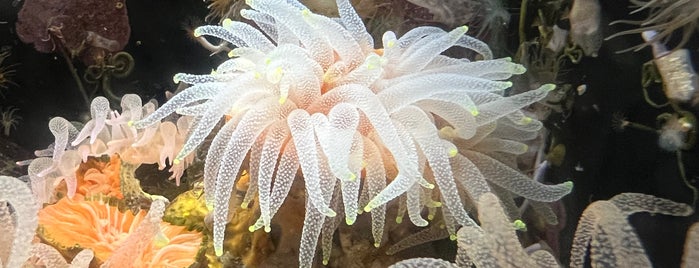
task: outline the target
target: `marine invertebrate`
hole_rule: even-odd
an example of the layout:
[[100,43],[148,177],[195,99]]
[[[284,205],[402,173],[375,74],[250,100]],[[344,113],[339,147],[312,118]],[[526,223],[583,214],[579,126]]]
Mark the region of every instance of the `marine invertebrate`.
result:
[[121,98],[114,94],[110,82],[112,77],[119,78],[123,78],[128,76],[132,72],[135,65],[135,62],[133,58],[129,53],[122,51],[112,54],[106,55],[104,59],[99,61],[94,64],[87,67],[83,76],[83,79],[90,84],[95,84],[95,88],[101,89],[101,90],[111,101],[119,101]]
[[43,53],[58,52],[64,59],[77,85],[86,107],[89,107],[90,97],[84,87],[73,64],[74,58],[79,58],[86,66],[95,65],[103,65],[110,58],[111,54],[122,50],[126,45],[130,36],[130,28],[125,1],[118,0],[107,3],[100,0],[77,1],[37,0],[27,0],[18,14],[16,26],[17,35],[24,43],[33,44],[36,50]]
[[[225,226],[229,219],[230,201],[236,176],[246,169],[250,175],[249,197],[257,193],[261,217],[249,230],[271,230],[270,221],[283,202],[298,171],[302,173],[307,197],[299,260],[301,266],[311,266],[318,237],[331,235],[338,226],[333,218],[341,208],[347,225],[354,223],[361,205],[366,212],[372,211],[372,231],[376,246],[381,245],[386,203],[402,195],[411,222],[421,227],[427,224],[420,214],[423,207],[441,205],[447,229],[454,237],[457,225],[470,226],[475,224],[465,211],[460,196],[467,195],[475,199],[489,190],[488,182],[529,199],[548,202],[556,200],[570,192],[572,184],[544,185],[530,179],[508,165],[512,156],[527,150],[520,141],[534,138],[542,123],[524,115],[519,109],[545,97],[555,86],[548,84],[518,95],[503,97],[503,90],[513,85],[505,79],[526,70],[508,59],[494,59],[487,44],[465,34],[468,28],[463,26],[449,32],[433,27],[417,27],[399,38],[391,31],[383,35],[383,49],[375,50],[373,41],[348,0],[338,0],[339,20],[315,14],[297,1],[246,1],[254,9],[240,11],[244,17],[255,22],[262,31],[244,23],[227,20],[220,26],[204,26],[196,29],[194,34],[218,37],[235,46],[230,54],[233,58],[219,65],[215,73],[208,75],[175,74],[174,81],[193,84],[145,118],[131,123],[135,128],[146,128],[175,112],[195,118],[195,123],[174,164],[188,157],[223,118],[229,118],[210,144],[206,159],[204,176],[205,198],[214,218],[214,247],[217,255],[222,255]],[[469,49],[481,55],[484,60],[456,59],[440,54],[452,46]],[[503,198],[512,198],[508,192]]]
[[[91,113],[92,119],[83,126],[74,124],[61,117],[52,118],[49,122],[49,128],[56,140],[46,149],[36,151],[35,155],[39,158],[21,162],[29,165],[28,171],[34,192],[39,203],[52,203],[57,200],[54,197],[55,187],[61,180],[67,183],[67,195],[72,198],[76,191],[76,171],[82,162],[87,162],[90,156],[99,157],[103,155],[113,156],[117,153],[121,165],[130,168],[126,170],[120,167],[117,173],[111,172],[112,180],[99,180],[111,184],[119,183],[123,193],[129,193],[135,196],[142,196],[140,187],[125,188],[137,180],[127,180],[140,164],[158,164],[159,170],[167,167],[169,159],[174,159],[174,153],[181,148],[191,122],[187,116],[179,117],[176,122],[164,121],[147,128],[138,130],[127,125],[127,121],[139,119],[156,109],[157,105],[153,102],[144,104],[136,94],[127,94],[122,97],[121,112],[111,110],[108,99],[99,96],[91,102]],[[184,170],[193,159],[193,155],[178,164],[170,166],[172,177],[178,185]]]
[[601,46],[603,40],[600,26],[601,20],[601,8],[598,0],[575,0],[571,8],[569,16],[571,27],[570,32],[570,36],[573,43],[579,46],[583,49],[585,55],[595,57],[597,56],[597,52]]
[[107,4],[99,0],[83,1],[27,0],[18,14],[16,26],[18,36],[24,43],[33,44],[38,52],[49,53],[59,50],[65,49],[70,58],[80,57],[87,66],[97,62],[110,52],[118,52],[125,47],[130,35],[130,29],[125,2],[120,0]]
[[[676,49],[672,51],[668,51],[665,45],[659,41],[655,40],[658,34],[656,31],[643,31],[642,38],[652,46],[654,58],[652,62],[657,68],[658,75],[662,78],[664,92],[669,101],[676,103],[684,103],[692,101],[693,105],[699,103],[699,91],[696,90],[699,85],[699,78],[694,70],[688,49]],[[645,93],[647,99],[647,93]]]
[[442,267],[446,268],[459,267],[546,267],[551,268],[560,266],[550,252],[540,249],[534,249],[528,252],[523,248],[518,239],[516,231],[527,227],[519,220],[510,222],[497,196],[492,193],[485,193],[478,200],[478,216],[482,229],[476,226],[464,226],[458,232],[458,247],[456,263],[451,263],[443,260],[428,258],[418,258],[408,259],[395,264],[389,267],[396,268],[425,267]]
[[694,223],[687,232],[685,243],[684,252],[682,259],[682,267],[690,267],[693,265],[699,264],[699,223]]
[[102,200],[90,200],[74,201],[64,197],[55,204],[46,207],[39,211],[40,236],[61,251],[75,246],[93,250],[95,258],[100,262],[104,262],[104,267],[128,266],[133,267],[161,267],[166,266],[185,267],[194,262],[202,242],[202,234],[198,232],[187,231],[185,227],[172,225],[161,221],[165,207],[165,202],[158,199],[154,200],[148,212],[142,210],[134,215],[130,211],[120,212],[117,208]]
[[231,19],[235,16],[239,16],[239,11],[245,7],[245,1],[239,0],[208,0],[209,5],[206,7],[210,10],[209,13],[204,20],[209,21],[217,20],[222,21],[227,18]]
[[[478,201],[478,216],[482,229],[466,226],[460,229],[458,235],[459,255],[467,255],[469,258],[457,258],[471,260],[476,267],[487,267],[491,265],[501,266],[526,267],[559,267],[557,262],[550,252],[543,250],[535,250],[532,252],[525,251],[520,243],[516,234],[516,230],[527,228],[521,220],[510,221],[505,214],[505,211],[498,198],[493,193],[487,193],[482,195]],[[460,263],[460,267],[468,267],[472,265]]]
[[57,250],[49,245],[41,243],[36,243],[31,245],[31,252],[32,256],[35,260],[30,260],[35,267],[69,268],[87,268],[94,257],[93,251],[89,249],[85,249],[79,252],[72,260],[70,265]]
[[632,214],[640,212],[645,212],[677,216],[687,216],[693,213],[692,208],[688,205],[649,195],[637,193],[622,193],[608,200],[594,202],[587,207],[581,217],[576,230],[571,251],[570,267],[583,267],[588,249],[590,250],[590,259],[592,267],[617,267],[621,266],[638,267],[651,267],[651,264],[639,239],[627,218]]
[[3,234],[0,238],[0,267],[20,267],[30,255],[30,244],[37,226],[37,215],[38,207],[34,200],[31,192],[24,182],[14,177],[0,176],[0,230]]
[[120,157],[116,154],[109,157],[109,161],[104,161],[100,159],[92,157],[88,158],[86,162],[81,162],[75,173],[76,173],[76,195],[84,197],[89,197],[97,195],[122,199],[123,197],[120,186],[120,168],[121,164]]
[[482,40],[490,40],[498,38],[500,34],[503,34],[506,29],[510,19],[510,13],[504,8],[503,1],[499,0],[448,0],[444,1],[424,0],[406,0],[409,2],[418,6],[428,9],[433,16],[433,20],[451,27],[465,24],[477,31],[474,36]]
[[19,123],[22,119],[22,117],[15,114],[19,109],[13,106],[10,106],[3,109],[1,115],[0,120],[0,124],[3,129],[3,133],[5,136],[9,136],[11,130],[16,128]]
[[624,31],[613,34],[605,39],[609,39],[624,35],[633,34],[639,34],[648,31],[657,31],[658,34],[640,44],[618,52],[637,51],[651,45],[655,42],[666,43],[681,29],[681,38],[675,47],[680,48],[684,46],[689,40],[690,36],[695,32],[699,23],[699,1],[695,0],[672,1],[644,0],[629,0],[635,7],[631,14],[648,11],[648,17],[643,21],[623,20],[616,21],[611,24],[623,23],[640,26],[637,28]]
[[0,54],[0,88],[5,89],[6,89],[11,85],[18,86],[15,82],[10,79],[11,77],[15,75],[16,71],[16,70],[12,69],[18,64],[14,64],[3,66],[1,65],[6,58],[9,57],[11,52],[9,50],[5,51],[1,51]]

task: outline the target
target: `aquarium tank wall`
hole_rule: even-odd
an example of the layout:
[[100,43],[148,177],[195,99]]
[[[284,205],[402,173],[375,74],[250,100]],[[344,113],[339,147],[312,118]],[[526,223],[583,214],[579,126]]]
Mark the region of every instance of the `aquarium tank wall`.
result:
[[386,0],[223,0],[147,1],[100,0],[7,0],[0,4],[0,267],[602,267],[699,267],[699,227],[697,215],[699,152],[696,145],[699,100],[697,72],[699,1],[607,0]]

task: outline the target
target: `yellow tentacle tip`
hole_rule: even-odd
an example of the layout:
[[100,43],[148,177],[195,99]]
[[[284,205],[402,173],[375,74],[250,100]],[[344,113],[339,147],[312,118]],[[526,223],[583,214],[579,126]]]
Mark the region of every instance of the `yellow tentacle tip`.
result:
[[162,248],[168,245],[170,241],[168,237],[163,234],[161,229],[156,235],[153,241],[156,248]]
[[376,242],[373,244],[375,248],[379,248],[380,247],[380,243]]
[[248,231],[252,233],[253,232],[256,230],[254,225],[251,225],[248,227]]
[[271,227],[269,226],[265,226],[264,229],[265,232],[267,233],[271,232]]
[[278,104],[283,104],[287,101],[287,97],[283,96],[281,97],[280,97],[278,101],[280,103]]
[[323,259],[322,261],[323,265],[328,265],[329,261],[328,259]]
[[457,235],[455,234],[451,234],[449,238],[450,238],[451,241],[456,241],[457,239]]
[[352,173],[350,173],[350,175],[348,179],[350,180],[348,181],[354,182],[357,178],[356,174]]
[[227,18],[222,22],[222,26],[226,28],[230,28],[228,27],[232,26],[233,22],[230,18]]
[[173,164],[176,165],[180,164],[181,163],[181,159],[180,158],[176,158],[173,160]]
[[353,225],[355,223],[355,219],[354,219],[347,217],[346,218],[346,224],[349,226]]
[[546,85],[542,85],[540,88],[545,91],[551,91],[555,89],[556,87],[556,85],[554,84],[544,84]]
[[337,214],[334,210],[330,209],[327,209],[330,211],[327,211],[326,216],[330,217],[334,217],[338,215]]
[[458,153],[458,149],[454,148],[453,148],[449,150],[448,155],[450,158],[456,156]]
[[574,185],[575,184],[571,181],[567,181],[563,183],[564,186],[569,189],[573,189]]
[[471,109],[470,108],[470,112],[473,117],[474,115],[474,117],[479,115],[480,114],[479,110],[475,107]]
[[400,222],[401,224],[403,220],[403,216],[400,216],[396,217],[396,223],[400,224]]
[[132,120],[131,120],[127,122],[127,124],[130,128],[131,127],[133,126],[135,122]]
[[221,246],[216,246],[214,247],[216,256],[219,257],[223,255],[223,250]]
[[193,33],[193,36],[197,38],[200,37],[201,37],[202,33],[200,29],[201,28],[196,28]]
[[512,72],[515,74],[521,74],[525,72],[526,72],[527,68],[522,65],[518,64],[515,64]]
[[526,225],[522,220],[518,219],[513,222],[513,227],[517,230],[526,231],[527,226]]

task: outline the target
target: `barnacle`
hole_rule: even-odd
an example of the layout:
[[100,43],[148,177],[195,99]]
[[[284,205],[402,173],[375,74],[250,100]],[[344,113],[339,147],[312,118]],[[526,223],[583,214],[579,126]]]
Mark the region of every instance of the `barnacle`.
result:
[[[260,29],[244,23],[224,20],[222,26],[205,26],[195,29],[195,35],[217,37],[236,47],[229,53],[231,57],[209,75],[176,74],[173,80],[191,85],[144,119],[129,123],[136,128],[146,128],[175,112],[196,119],[189,136],[174,160],[175,164],[189,156],[223,118],[227,119],[211,142],[206,157],[204,176],[205,201],[213,214],[214,249],[217,255],[222,255],[225,229],[231,209],[229,202],[237,176],[243,169],[249,172],[248,196],[257,196],[261,218],[249,229],[270,231],[272,218],[283,203],[300,168],[306,191],[306,209],[299,256],[300,266],[311,266],[319,236],[334,232],[338,225],[333,217],[343,214],[346,224],[353,224],[360,209],[372,213],[372,229],[375,245],[381,244],[387,202],[402,196],[410,220],[420,227],[428,224],[420,214],[423,207],[441,204],[446,230],[455,237],[456,226],[474,226],[475,222],[466,213],[460,196],[467,195],[475,200],[490,190],[489,183],[510,191],[503,198],[518,196],[545,202],[557,200],[571,191],[572,184],[544,185],[530,179],[512,167],[512,157],[528,150],[522,141],[534,138],[542,126],[540,122],[524,115],[519,109],[542,99],[555,87],[551,83],[518,95],[504,97],[502,92],[513,84],[503,80],[524,72],[525,68],[506,59],[494,59],[487,44],[465,34],[468,29],[465,25],[449,32],[433,27],[417,27],[399,38],[391,31],[382,35],[383,49],[374,50],[374,42],[348,0],[337,0],[339,19],[333,19],[313,13],[297,1],[246,1],[253,10],[242,10],[240,15],[255,22]],[[455,59],[441,54],[450,47],[462,47],[478,53],[484,60]],[[431,200],[432,191],[438,200]]]

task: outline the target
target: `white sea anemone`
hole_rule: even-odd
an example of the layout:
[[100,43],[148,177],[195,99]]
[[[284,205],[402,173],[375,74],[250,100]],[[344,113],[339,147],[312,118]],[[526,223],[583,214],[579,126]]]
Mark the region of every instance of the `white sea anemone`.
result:
[[[218,37],[235,46],[229,55],[233,58],[223,63],[210,75],[176,74],[174,80],[192,85],[144,119],[133,123],[136,128],[147,127],[174,112],[195,117],[195,121],[183,149],[174,160],[176,164],[194,151],[224,117],[228,119],[216,134],[207,152],[204,179],[206,200],[214,215],[214,244],[216,255],[222,255],[225,226],[229,217],[229,202],[237,174],[247,169],[252,180],[248,191],[257,191],[261,217],[251,230],[262,228],[270,232],[270,221],[283,202],[300,167],[307,197],[306,214],[301,240],[300,265],[311,267],[320,231],[333,233],[336,227],[327,217],[336,217],[339,204],[343,204],[346,223],[353,224],[361,206],[372,213],[372,227],[376,246],[381,245],[386,203],[403,195],[411,222],[422,227],[428,224],[419,213],[426,206],[437,207],[444,203],[444,219],[451,234],[455,235],[456,225],[476,225],[465,211],[462,200],[477,199],[481,194],[490,191],[489,183],[507,191],[497,191],[502,198],[511,200],[514,195],[545,202],[555,201],[571,191],[571,183],[543,185],[519,173],[513,166],[514,156],[528,150],[521,141],[534,138],[542,125],[539,121],[525,116],[519,109],[543,98],[555,86],[549,85],[514,96],[504,97],[502,92],[513,84],[504,80],[526,70],[508,59],[493,59],[487,44],[467,35],[465,26],[447,32],[435,27],[417,27],[398,39],[392,31],[383,35],[383,49],[376,49],[363,23],[347,0],[337,0],[340,18],[330,18],[312,13],[298,1],[259,1],[245,2],[254,9],[241,11],[242,16],[256,23],[257,28],[244,23],[227,20],[220,26],[204,26],[196,29],[195,34]],[[455,59],[441,54],[450,47],[462,47],[479,53],[484,60]]]

